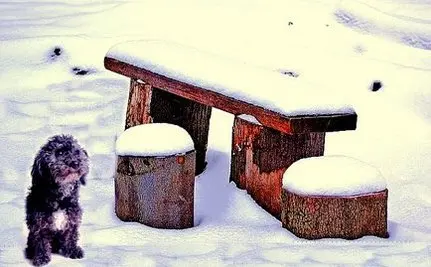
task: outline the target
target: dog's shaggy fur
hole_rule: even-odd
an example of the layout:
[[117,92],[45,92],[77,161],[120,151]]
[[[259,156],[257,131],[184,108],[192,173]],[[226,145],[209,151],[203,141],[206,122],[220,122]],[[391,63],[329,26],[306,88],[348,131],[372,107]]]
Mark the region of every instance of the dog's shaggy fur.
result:
[[77,245],[78,237],[78,228],[81,222],[82,210],[78,202],[80,184],[85,185],[89,167],[87,152],[82,148],[71,135],[56,135],[49,139],[47,143],[42,147],[35,158],[31,173],[32,179],[32,184],[26,200],[26,221],[29,231],[25,256],[36,266],[47,264],[51,258],[51,253],[56,253],[71,258],[82,258],[84,254],[82,249]]

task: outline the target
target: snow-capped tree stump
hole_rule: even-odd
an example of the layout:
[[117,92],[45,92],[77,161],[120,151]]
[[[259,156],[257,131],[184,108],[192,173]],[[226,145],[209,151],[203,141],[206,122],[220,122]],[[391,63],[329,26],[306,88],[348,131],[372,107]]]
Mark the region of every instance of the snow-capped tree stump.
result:
[[346,157],[336,156],[303,159],[293,164],[286,172],[283,179],[282,200],[282,226],[290,231],[298,237],[309,239],[330,238],[356,239],[368,235],[386,238],[389,236],[387,230],[387,206],[388,192],[385,181],[378,170],[358,160]]
[[234,120],[232,142],[232,151],[230,175],[231,181],[235,182],[238,187],[246,190],[257,203],[276,218],[280,219],[281,209],[280,201],[281,197],[282,178],[285,171],[291,164],[298,160],[303,158],[323,155],[325,139],[325,132],[320,133],[286,134],[264,126],[254,120],[249,116],[236,116]]
[[194,197],[195,163],[196,154],[192,140],[186,131],[175,125],[154,123],[132,127],[125,131],[118,139],[116,144],[117,162],[117,169],[115,177],[115,211],[120,220],[138,222],[153,227],[167,229],[180,229],[192,227],[194,219]]

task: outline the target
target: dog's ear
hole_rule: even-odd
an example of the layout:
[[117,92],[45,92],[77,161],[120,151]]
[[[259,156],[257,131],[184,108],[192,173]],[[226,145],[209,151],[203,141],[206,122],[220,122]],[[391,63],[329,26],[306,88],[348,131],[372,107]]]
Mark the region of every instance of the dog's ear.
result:
[[39,155],[37,155],[34,161],[31,172],[32,179],[32,183],[34,184],[48,182],[48,181],[51,177],[51,175],[44,162],[43,158]]
[[31,177],[32,175],[33,180],[42,176],[42,171],[40,167],[40,158],[37,156],[34,161],[33,164],[31,172]]
[[[85,186],[87,181],[86,180],[86,176],[88,172],[88,169],[86,174],[85,172],[85,174],[81,176],[79,180],[81,184]],[[88,165],[88,153],[83,147],[82,149],[83,153],[84,153],[87,158],[86,160]]]
[[85,186],[86,184],[86,176],[84,175],[82,176],[81,176],[79,180],[81,184]]

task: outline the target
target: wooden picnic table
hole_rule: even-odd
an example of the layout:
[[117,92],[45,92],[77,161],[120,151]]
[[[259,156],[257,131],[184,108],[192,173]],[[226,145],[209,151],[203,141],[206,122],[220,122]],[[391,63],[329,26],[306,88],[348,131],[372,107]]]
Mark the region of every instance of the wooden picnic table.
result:
[[194,140],[196,152],[196,170],[198,175],[204,171],[210,123],[211,109],[216,108],[235,115],[232,136],[232,144],[230,178],[238,187],[247,191],[259,205],[276,217],[280,219],[280,203],[283,172],[294,162],[302,158],[324,155],[325,132],[352,130],[356,128],[357,116],[353,108],[344,103],[339,91],[302,81],[300,77],[294,78],[273,70],[266,69],[201,51],[194,48],[161,41],[137,41],[118,44],[109,50],[105,57],[104,62],[107,69],[130,78],[130,89],[126,117],[125,128],[145,123],[162,122],[176,124],[186,129]]

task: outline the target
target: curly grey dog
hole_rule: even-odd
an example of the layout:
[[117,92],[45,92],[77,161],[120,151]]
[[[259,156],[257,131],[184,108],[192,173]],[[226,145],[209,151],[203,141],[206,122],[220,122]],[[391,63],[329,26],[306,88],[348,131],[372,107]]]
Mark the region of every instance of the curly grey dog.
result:
[[79,234],[78,229],[81,222],[82,210],[78,202],[80,184],[85,185],[89,167],[88,154],[71,135],[57,135],[50,138],[46,144],[42,146],[35,158],[31,172],[32,182],[29,193],[26,199],[26,221],[29,231],[25,256],[36,266],[47,264],[51,258],[51,253],[56,253],[73,259],[84,257],[84,252],[77,244]]

